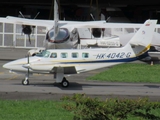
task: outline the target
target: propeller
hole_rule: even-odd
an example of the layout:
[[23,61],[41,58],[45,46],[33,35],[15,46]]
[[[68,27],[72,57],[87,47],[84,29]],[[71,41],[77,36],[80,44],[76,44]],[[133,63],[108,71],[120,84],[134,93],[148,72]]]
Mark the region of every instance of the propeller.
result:
[[32,32],[31,26],[29,25],[22,25],[22,32],[27,35],[28,35],[29,41],[31,45],[31,43],[30,36]]
[[28,68],[27,75],[28,79],[29,77],[29,62],[30,64],[29,59],[29,55],[28,53],[27,60]]
[[22,80],[22,84],[24,85],[28,85],[29,83],[29,79],[28,81],[29,77],[30,72],[29,74],[30,70],[29,72],[30,67],[29,56],[29,55],[28,53],[27,60],[27,64],[24,64],[23,67],[27,69],[26,76],[24,80]]
[[[31,43],[30,35],[33,34],[34,34],[34,30],[35,26],[27,25],[22,25],[22,33],[26,34],[27,35],[28,35],[30,45]],[[20,14],[22,18],[26,18],[22,13],[20,10],[19,13]],[[33,19],[36,19],[40,12],[38,12]]]
[[28,69],[27,71],[27,75],[29,78],[29,71],[30,67],[29,54],[27,56],[27,63],[23,65],[23,67]]
[[[101,35],[101,28],[92,28],[92,35],[95,37],[100,37]],[[90,15],[93,20],[94,22],[95,20],[95,19],[93,15],[91,13]]]

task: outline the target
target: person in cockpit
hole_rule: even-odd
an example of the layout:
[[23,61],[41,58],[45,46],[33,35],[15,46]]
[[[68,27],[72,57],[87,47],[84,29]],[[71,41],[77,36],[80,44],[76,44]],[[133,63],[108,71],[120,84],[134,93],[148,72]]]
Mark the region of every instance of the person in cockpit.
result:
[[56,53],[52,53],[50,57],[51,58],[57,58],[57,54]]

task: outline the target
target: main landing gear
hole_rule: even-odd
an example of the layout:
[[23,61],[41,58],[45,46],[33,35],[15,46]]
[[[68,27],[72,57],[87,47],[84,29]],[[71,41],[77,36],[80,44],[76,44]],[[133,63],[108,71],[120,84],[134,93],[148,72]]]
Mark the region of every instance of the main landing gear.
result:
[[62,87],[68,87],[69,86],[69,82],[67,81],[65,77],[63,77],[63,79],[61,83]]

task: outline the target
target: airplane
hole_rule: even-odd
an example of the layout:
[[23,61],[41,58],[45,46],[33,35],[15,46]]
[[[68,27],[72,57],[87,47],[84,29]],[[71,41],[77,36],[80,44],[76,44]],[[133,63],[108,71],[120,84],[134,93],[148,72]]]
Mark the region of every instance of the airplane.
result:
[[[65,48],[71,48],[71,44],[74,49],[73,45],[75,47],[78,41],[78,34],[77,29],[72,27],[73,28],[61,28],[59,27],[61,23],[57,23],[59,22],[59,16],[57,0],[54,0],[54,21],[50,24],[51,21],[47,21],[47,24],[44,20],[40,20],[32,19],[32,20],[24,18],[25,17],[21,18],[7,16],[6,18],[10,20],[13,20],[14,23],[18,23],[22,24],[22,30],[24,34],[28,34],[29,37],[32,32],[32,30],[30,26],[40,25],[41,26],[46,26],[48,31],[46,34],[46,41],[43,42],[45,42],[44,45],[46,49],[51,48],[63,48],[64,45],[63,45],[65,42]],[[26,30],[27,32],[24,31]],[[23,27],[24,26],[26,27]],[[59,44],[60,43],[62,44]]]
[[[32,26],[44,26],[46,27],[48,32],[46,33],[46,37],[44,41],[44,46],[42,46],[46,49],[51,49],[49,48],[56,49],[64,49],[73,48],[77,48],[78,45],[80,41],[79,34],[76,25],[79,24],[83,27],[87,29],[89,29],[84,26],[91,26],[97,24],[97,26],[100,24],[102,24],[106,21],[91,21],[83,22],[77,21],[79,22],[71,21],[60,21],[59,18],[59,12],[58,7],[57,0],[54,0],[54,21],[48,20],[29,19],[23,17],[23,18],[14,17],[10,16],[7,16],[5,22],[12,23],[21,24],[22,26],[22,32],[27,35],[30,36],[33,30],[32,31]],[[1,19],[0,19],[1,22],[3,20]],[[29,41],[31,44],[30,38]]]
[[[9,16],[6,17],[5,22],[12,23],[21,24],[23,33],[28,35],[29,36],[33,33],[33,29],[32,28],[36,26],[44,26],[47,28],[46,37],[44,40],[43,48],[38,48],[29,50],[28,53],[30,55],[34,55],[44,50],[45,49],[66,49],[70,48],[75,49],[79,48],[79,44],[86,47],[94,46],[99,47],[111,47],[119,47],[120,45],[119,37],[116,36],[118,35],[107,37],[106,38],[103,34],[104,30],[104,25],[106,29],[107,28],[113,28],[122,26],[126,26],[126,28],[131,27],[139,27],[139,23],[138,25],[134,24],[125,24],[119,23],[121,24],[111,23],[106,23],[106,21],[88,21],[84,22],[76,21],[61,21],[59,20],[59,16],[57,0],[54,0],[54,21],[52,20],[45,20],[33,19],[21,18]],[[1,19],[0,19],[1,22],[3,20]],[[29,41],[31,43],[30,38]]]
[[56,83],[60,83],[63,87],[67,87],[69,86],[69,82],[70,81],[66,80],[65,75],[76,74],[77,74],[88,71],[97,69],[111,66],[124,63],[142,59],[143,58],[148,56],[148,51],[150,48],[150,46],[155,28],[156,26],[157,20],[146,20],[144,24],[142,26],[130,40],[124,47],[118,48],[98,48],[76,49],[48,49],[34,56],[31,56],[27,58],[23,58],[13,61],[10,62],[3,65],[3,68],[8,69],[12,72],[18,73],[25,74],[25,79],[21,81],[23,85],[28,85],[29,83],[29,75],[36,73],[43,74],[53,74],[53,75],[55,79]]
[[[139,28],[143,25],[141,24],[136,24],[116,23],[106,23],[106,21],[91,21],[87,22],[67,21],[60,21],[59,18],[59,14],[58,9],[57,0],[55,0],[54,7],[54,21],[52,20],[44,20],[32,19],[20,18],[8,16],[4,19],[1,18],[0,21],[2,21],[10,23],[22,24],[23,30],[22,28],[23,33],[29,35],[34,32],[31,30],[32,26],[44,26],[47,28],[48,32],[46,32],[46,38],[44,39],[43,46],[39,48],[35,48],[28,51],[27,55],[33,56],[41,52],[46,49],[76,49],[90,47],[110,47],[115,48],[123,46],[128,43],[128,40],[136,33],[129,33],[126,31],[120,32],[114,31],[112,32],[112,36],[104,36],[104,32],[108,32],[104,29],[107,28],[135,28]],[[158,48],[157,41],[159,41],[159,37],[160,37],[159,33],[155,32],[152,41],[151,46]],[[150,54],[150,58],[148,57],[145,61],[149,61],[156,55]],[[29,42],[31,43],[30,40],[29,38]]]
[[[80,46],[89,47],[120,47],[125,45],[128,41],[135,33],[131,33],[125,30],[126,31],[117,31],[117,29],[114,31],[113,29],[111,32],[107,37],[106,35],[108,31],[106,30],[104,32],[104,28],[109,28],[109,29],[122,28],[128,29],[135,28],[139,28],[143,25],[142,24],[124,23],[107,23],[104,21],[88,21],[84,22],[70,21],[60,21],[59,19],[58,24],[59,28],[64,28],[69,29],[68,36],[74,36],[69,38],[71,39],[66,39],[66,41],[60,40],[53,40],[52,41],[53,37],[50,37],[50,41],[48,38],[49,34],[54,34],[54,29],[53,24],[54,26],[54,21],[52,20],[45,20],[21,18],[7,16],[7,18],[0,18],[0,21],[9,23],[13,23],[25,25],[36,26],[43,26],[47,27],[48,33],[46,33],[46,39],[44,39],[44,46],[43,46],[39,48],[35,48],[28,51],[28,54],[32,56],[44,50],[45,49],[67,49],[69,48],[74,49],[79,48],[78,44],[80,44]],[[159,33],[155,32],[152,41],[151,46],[156,46],[157,49],[160,44],[158,41],[160,36]],[[95,34],[98,28],[98,32],[99,36],[94,36],[94,32]],[[158,24],[156,28],[160,28]],[[71,33],[75,32],[76,31],[75,35]]]

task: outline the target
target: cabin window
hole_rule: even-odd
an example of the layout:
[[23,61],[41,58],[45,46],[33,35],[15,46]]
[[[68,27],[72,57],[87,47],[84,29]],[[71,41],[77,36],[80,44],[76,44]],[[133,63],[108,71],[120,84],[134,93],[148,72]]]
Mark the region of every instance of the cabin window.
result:
[[82,57],[84,58],[88,58],[89,57],[89,53],[82,53]]
[[72,53],[72,58],[77,58],[78,57],[78,53]]
[[51,58],[57,58],[57,53],[52,53],[50,57]]
[[61,58],[67,58],[68,56],[68,54],[66,53],[61,53]]

